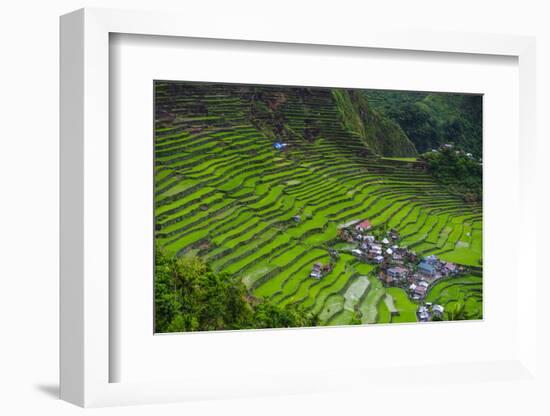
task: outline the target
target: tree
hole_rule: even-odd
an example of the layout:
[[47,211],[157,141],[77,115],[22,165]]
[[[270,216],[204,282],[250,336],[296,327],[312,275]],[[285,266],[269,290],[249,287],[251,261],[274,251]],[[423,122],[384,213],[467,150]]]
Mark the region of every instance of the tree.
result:
[[439,182],[446,186],[449,192],[460,196],[467,202],[474,203],[482,200],[482,168],[480,164],[466,153],[456,148],[448,149],[443,148],[436,152],[429,152],[421,155],[421,158],[426,164],[428,172]]
[[466,320],[467,318],[465,310],[465,303],[462,301],[458,301],[455,303],[447,309],[448,320]]
[[168,256],[157,245],[155,253],[155,332],[173,332],[265,328],[314,326],[318,324],[317,318],[294,306],[283,307],[269,302],[256,299],[251,296],[243,283],[224,272],[216,273],[199,257],[176,258]]

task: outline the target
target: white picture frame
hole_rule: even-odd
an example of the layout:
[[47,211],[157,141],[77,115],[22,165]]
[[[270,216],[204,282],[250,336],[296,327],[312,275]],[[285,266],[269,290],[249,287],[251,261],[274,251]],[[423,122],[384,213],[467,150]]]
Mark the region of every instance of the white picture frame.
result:
[[[110,348],[110,269],[111,265],[109,249],[110,201],[109,114],[109,35],[117,33],[139,35],[215,39],[292,44],[436,52],[445,54],[502,55],[517,58],[519,67],[519,136],[522,142],[519,151],[521,201],[519,209],[521,225],[518,240],[521,247],[528,247],[530,241],[536,241],[536,219],[534,215],[535,190],[530,178],[535,168],[535,81],[535,39],[528,37],[483,34],[382,31],[375,29],[353,28],[329,34],[321,28],[312,27],[307,32],[298,27],[288,27],[281,31],[279,25],[243,23],[236,34],[234,23],[222,20],[211,26],[204,26],[201,21],[171,13],[126,11],[102,9],[82,9],[61,17],[61,306],[60,310],[61,328],[60,350],[61,398],[84,407],[191,400],[199,398],[237,397],[267,394],[332,391],[348,387],[338,382],[319,382],[317,374],[280,374],[262,382],[255,380],[232,380],[229,375],[221,374],[217,382],[205,378],[174,381],[157,381],[133,383],[111,382],[109,367],[117,358]],[[537,322],[533,318],[536,307],[535,289],[537,282],[536,262],[525,249],[516,260],[526,265],[523,270],[526,284],[517,289],[517,312],[513,315],[519,321],[517,354],[506,361],[462,364],[442,362],[435,371],[441,373],[447,370],[460,377],[472,372],[488,372],[495,376],[501,373],[514,380],[537,379],[536,345]],[[334,378],[353,377],[354,370],[344,368],[333,371]],[[400,369],[381,369],[398,374]],[[376,370],[370,370],[375,378]]]

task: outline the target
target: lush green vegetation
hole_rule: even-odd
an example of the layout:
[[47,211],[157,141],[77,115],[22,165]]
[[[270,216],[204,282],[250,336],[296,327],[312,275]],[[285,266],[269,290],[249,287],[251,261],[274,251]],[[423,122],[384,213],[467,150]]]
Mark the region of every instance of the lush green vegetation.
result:
[[462,320],[481,319],[483,315],[482,288],[482,278],[478,276],[461,276],[463,277],[452,278],[438,282],[432,287],[426,297],[426,301],[443,305],[445,309],[443,320]]
[[402,323],[407,322],[416,322],[417,320],[416,313],[418,305],[415,302],[411,301],[406,293],[402,288],[391,287],[386,289],[387,295],[391,296],[394,305],[398,313],[392,317],[392,322],[398,322]]
[[243,283],[224,272],[214,273],[203,260],[197,257],[178,258],[167,254],[157,247],[155,254],[155,332],[172,332],[261,328],[304,327],[317,325],[317,318],[292,305],[282,307],[267,301],[262,301],[250,297]]
[[454,148],[442,148],[438,151],[425,153],[421,157],[427,164],[428,170],[437,180],[446,186],[449,192],[462,196],[466,202],[481,202],[482,198],[482,167],[480,163],[467,153]]
[[414,145],[410,141],[400,126],[391,120],[382,116],[370,106],[365,95],[360,90],[354,90],[334,89],[332,92],[334,99],[344,126],[350,131],[357,134],[371,151],[376,154],[397,157],[408,157],[416,155],[416,150]]
[[[368,107],[369,101],[359,91],[166,82],[155,82],[155,239],[162,252],[158,257],[155,290],[157,332],[197,330],[348,324],[416,321],[416,303],[408,300],[402,289],[387,288],[374,276],[375,267],[357,261],[337,236],[337,227],[352,220],[368,218],[374,226],[374,234],[393,227],[401,233],[401,242],[421,255],[435,254],[446,260],[479,267],[482,257],[481,204],[465,204],[461,196],[421,167],[415,152],[409,157],[394,155],[381,157],[385,134],[395,134],[394,146],[407,146],[401,128],[378,111]],[[333,267],[319,280],[308,277],[316,261]],[[339,258],[330,258],[328,247],[339,249]],[[285,149],[276,149],[274,143],[286,143]]]
[[364,93],[373,107],[399,125],[414,144],[418,152],[424,153],[445,143],[452,143],[458,145],[478,158],[482,157],[482,95],[393,91],[369,90]]

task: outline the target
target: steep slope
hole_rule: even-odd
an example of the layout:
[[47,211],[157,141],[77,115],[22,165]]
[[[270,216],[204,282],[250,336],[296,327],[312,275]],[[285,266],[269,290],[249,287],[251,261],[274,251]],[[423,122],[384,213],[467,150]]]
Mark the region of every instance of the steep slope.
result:
[[417,153],[414,145],[408,138],[398,124],[380,114],[371,107],[366,96],[360,91],[352,90],[334,89],[332,93],[343,123],[347,129],[359,135],[363,142],[375,153],[384,156],[402,157],[415,156]]
[[428,94],[419,104],[436,122],[441,133],[441,142],[449,142],[457,144],[465,150],[472,153],[478,157],[482,157],[482,96],[478,95],[452,94]]
[[[207,96],[202,99],[186,104],[186,114],[195,116],[192,121],[197,128],[212,123],[222,126],[237,119],[250,121],[268,137],[274,140],[290,141],[296,144],[311,142],[318,138],[337,141],[344,145],[351,144],[362,149],[365,153],[383,156],[404,157],[417,155],[415,147],[400,127],[396,123],[379,113],[369,105],[366,96],[359,91],[340,89],[293,87],[260,86],[188,83],[186,88],[181,84],[171,83],[167,92],[170,99],[158,106],[156,110],[157,122],[166,122],[172,126],[180,124],[185,125],[190,121],[182,117],[177,104],[198,91]],[[230,93],[230,98],[210,106],[214,97]]]

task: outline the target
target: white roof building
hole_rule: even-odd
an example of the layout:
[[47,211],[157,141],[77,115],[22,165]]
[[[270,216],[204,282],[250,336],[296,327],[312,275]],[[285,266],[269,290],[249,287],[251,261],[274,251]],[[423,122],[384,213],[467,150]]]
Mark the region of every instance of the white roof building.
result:
[[444,307],[442,305],[436,304],[432,307],[433,312],[436,313],[443,314],[444,310]]

